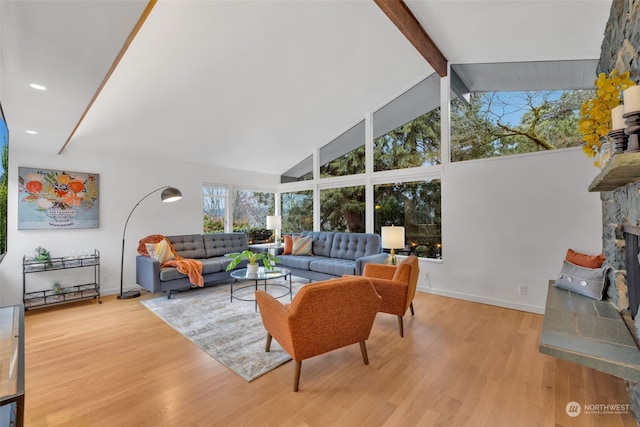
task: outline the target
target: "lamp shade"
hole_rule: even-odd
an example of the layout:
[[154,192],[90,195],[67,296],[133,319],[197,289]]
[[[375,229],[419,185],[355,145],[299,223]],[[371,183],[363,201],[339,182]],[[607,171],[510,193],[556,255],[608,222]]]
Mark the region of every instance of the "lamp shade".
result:
[[168,203],[180,200],[182,197],[181,191],[176,188],[169,186],[163,190],[161,194],[161,198],[162,202]]
[[381,233],[382,247],[385,249],[399,249],[404,248],[405,244],[405,228],[401,226],[382,226],[381,229]]
[[279,230],[281,227],[281,216],[275,215],[269,215],[266,220],[267,224],[266,227],[268,230]]

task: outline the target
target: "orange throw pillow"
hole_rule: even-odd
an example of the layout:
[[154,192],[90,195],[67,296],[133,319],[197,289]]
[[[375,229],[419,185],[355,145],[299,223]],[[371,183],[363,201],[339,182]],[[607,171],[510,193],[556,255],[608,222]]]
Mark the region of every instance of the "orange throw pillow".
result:
[[282,254],[285,255],[292,254],[293,243],[293,239],[291,235],[286,235],[282,238],[284,238],[284,249]]
[[571,263],[580,266],[588,268],[600,268],[604,262],[605,258],[604,254],[596,255],[588,255],[577,252],[569,248],[566,255],[566,260]]

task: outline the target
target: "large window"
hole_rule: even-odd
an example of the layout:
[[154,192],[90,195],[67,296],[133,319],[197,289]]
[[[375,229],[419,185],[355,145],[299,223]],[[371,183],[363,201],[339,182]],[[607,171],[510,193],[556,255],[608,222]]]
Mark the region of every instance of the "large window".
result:
[[360,174],[365,172],[365,126],[364,121],[362,121],[320,149],[320,177],[333,177]]
[[451,160],[456,161],[476,159],[580,146],[582,142],[578,130],[578,115],[581,104],[584,100],[593,96],[593,90],[566,90],[558,91],[472,92],[468,104],[459,99],[453,100],[451,104]]
[[437,108],[375,139],[374,144],[374,171],[394,170],[440,164],[440,108]]
[[225,231],[225,218],[227,202],[227,190],[226,186],[213,184],[205,184],[203,187],[203,229],[205,233],[220,233]]
[[304,231],[309,231],[313,230],[313,190],[303,190],[305,191],[289,192],[281,194],[282,218],[282,233],[298,233]]
[[320,191],[321,207],[320,205],[321,219],[321,223],[320,230],[325,231],[351,232],[356,233],[365,232],[365,186],[353,186],[347,187],[324,189]]
[[374,186],[375,211],[374,222],[374,231],[379,234],[382,226],[396,225],[405,227],[406,248],[398,253],[415,254],[422,257],[435,258],[441,258],[442,254],[440,181],[435,179],[430,181],[407,182],[392,184],[382,184]]
[[274,193],[261,192],[255,191],[237,189],[233,191],[233,231],[243,231],[266,230],[266,217],[275,213],[275,198]]

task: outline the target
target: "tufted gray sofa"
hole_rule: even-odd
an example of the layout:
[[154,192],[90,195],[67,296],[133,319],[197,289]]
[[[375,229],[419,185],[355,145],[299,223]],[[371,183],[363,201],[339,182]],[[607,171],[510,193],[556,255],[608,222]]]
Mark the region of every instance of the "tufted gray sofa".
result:
[[[213,233],[211,234],[196,234],[172,236],[166,236],[173,246],[179,256],[184,258],[197,259],[203,263],[203,276],[205,284],[229,279],[230,273],[225,270],[231,259],[223,255],[249,249],[246,233]],[[173,291],[187,290],[192,286],[187,276],[180,273],[173,267],[161,267],[159,262],[150,257],[139,255],[136,258],[136,278],[137,284],[154,293],[167,292],[169,299]],[[242,261],[236,268],[238,269],[246,267],[246,261]]]
[[324,280],[345,275],[361,275],[365,263],[384,263],[389,255],[383,252],[381,246],[381,239],[379,235],[366,233],[328,232],[305,232],[301,235],[312,237],[312,256],[278,255],[279,265],[290,270],[292,275],[306,278],[311,281]]

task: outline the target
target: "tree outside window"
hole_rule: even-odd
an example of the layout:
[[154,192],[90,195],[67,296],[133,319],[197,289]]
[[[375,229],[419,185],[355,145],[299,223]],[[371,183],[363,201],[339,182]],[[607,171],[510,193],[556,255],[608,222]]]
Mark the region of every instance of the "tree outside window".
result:
[[313,230],[313,190],[302,190],[304,191],[281,193],[281,199],[282,233],[299,233],[303,231],[308,231]]
[[440,164],[440,128],[440,109],[438,108],[418,117],[379,137],[374,140],[374,171],[380,171],[394,170]]
[[405,226],[405,236],[406,248],[398,253],[413,254],[421,257],[436,258],[442,258],[441,213],[441,190],[440,180],[433,180],[429,181],[407,182],[399,183],[374,185],[375,210],[374,217],[374,231],[379,235],[382,226]]
[[365,186],[341,187],[340,188],[324,189],[320,191],[320,196],[321,204],[320,208],[321,216],[321,224],[320,229],[323,231],[331,231],[360,233],[365,232]]
[[227,189],[225,186],[220,186],[212,184],[205,184],[203,187],[203,228],[205,233],[220,233],[225,231],[224,222],[226,209]]
[[593,97],[593,90],[567,90],[561,91],[477,92],[471,93],[468,105],[459,99],[453,100],[451,104],[451,161],[458,161],[493,157],[580,146],[583,142],[578,132],[579,110],[584,100]]

